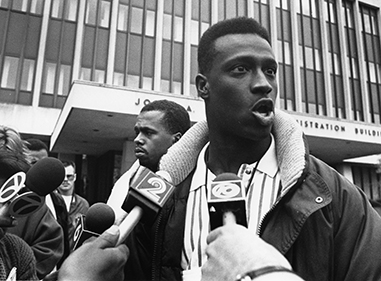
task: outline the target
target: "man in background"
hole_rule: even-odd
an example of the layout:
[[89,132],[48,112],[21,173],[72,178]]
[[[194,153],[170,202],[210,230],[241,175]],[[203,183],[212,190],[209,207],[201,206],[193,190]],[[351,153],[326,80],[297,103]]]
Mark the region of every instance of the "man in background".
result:
[[64,200],[66,209],[68,213],[68,221],[69,225],[68,230],[68,236],[70,249],[74,249],[73,248],[74,243],[73,238],[75,230],[75,223],[78,216],[86,214],[89,208],[89,204],[87,200],[75,193],[76,169],[75,163],[71,161],[62,161],[65,169],[65,176],[64,180],[57,190],[61,195]]
[[158,169],[158,165],[161,158],[174,143],[178,141],[185,132],[189,129],[191,124],[188,112],[180,105],[174,102],[166,100],[157,100],[145,105],[138,116],[134,129],[137,137],[134,139],[135,147],[135,155],[138,160],[130,168],[115,184],[107,202],[114,210],[116,217],[116,222],[117,226],[124,219],[126,212],[120,209],[128,193],[128,188],[135,178],[136,179],[145,167],[156,173]]

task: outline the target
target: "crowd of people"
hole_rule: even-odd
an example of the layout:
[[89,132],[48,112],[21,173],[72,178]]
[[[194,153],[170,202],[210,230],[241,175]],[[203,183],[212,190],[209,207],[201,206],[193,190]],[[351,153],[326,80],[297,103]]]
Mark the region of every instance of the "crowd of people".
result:
[[[206,119],[192,126],[188,112],[177,103],[166,100],[154,101],[143,107],[136,120],[135,156],[137,160],[116,182],[107,201],[115,214],[115,224],[96,238],[90,239],[73,252],[76,218],[86,213],[89,208],[87,200],[75,193],[76,167],[75,162],[61,161],[66,173],[62,184],[47,196],[43,207],[26,217],[13,218],[7,210],[8,202],[0,202],[0,280],[17,275],[17,279],[34,280],[239,280],[326,280],[339,281],[362,280],[381,280],[381,267],[377,257],[381,246],[381,219],[363,192],[326,164],[309,153],[308,145],[301,129],[291,116],[274,107],[278,92],[277,73],[278,64],[271,46],[268,31],[252,18],[240,17],[217,22],[202,35],[198,48],[199,73],[196,77],[197,92],[205,102]],[[137,222],[125,241],[118,242],[123,222],[129,215],[122,206],[132,186],[139,184],[140,175],[147,169],[153,172],[166,171],[175,189],[152,223]],[[19,133],[11,128],[1,126],[0,131],[0,187],[18,172],[26,172],[38,161],[49,156],[49,150],[44,143],[37,139],[22,140]],[[244,189],[244,225],[231,222],[210,229],[210,212],[208,195],[217,176],[230,172],[238,177]],[[227,206],[218,215],[222,216],[231,211]]]

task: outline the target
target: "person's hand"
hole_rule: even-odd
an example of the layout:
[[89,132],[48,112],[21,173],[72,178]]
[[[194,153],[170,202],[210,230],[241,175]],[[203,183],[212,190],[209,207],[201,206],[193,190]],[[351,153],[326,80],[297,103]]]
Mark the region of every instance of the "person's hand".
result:
[[219,280],[226,280],[228,281],[235,280],[237,275],[241,274],[267,266],[282,266],[291,269],[291,266],[283,255],[271,245],[267,243],[244,227],[236,224],[229,224],[214,230],[208,235],[207,240],[208,245],[206,249],[206,253],[209,258],[202,268],[202,281]]
[[122,244],[115,248],[119,235],[119,229],[117,226],[113,225],[100,236],[87,243],[86,242],[79,248],[72,253],[64,262],[59,270],[58,277],[59,281],[75,280],[104,281],[124,280],[124,266],[129,255],[129,251],[126,245]]

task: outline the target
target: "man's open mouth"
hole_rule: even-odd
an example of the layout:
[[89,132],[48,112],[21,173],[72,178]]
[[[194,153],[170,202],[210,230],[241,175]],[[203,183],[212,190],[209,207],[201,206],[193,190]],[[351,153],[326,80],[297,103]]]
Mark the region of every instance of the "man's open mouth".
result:
[[252,111],[258,122],[264,126],[267,126],[272,124],[274,119],[274,102],[269,98],[263,98],[256,102],[252,109]]

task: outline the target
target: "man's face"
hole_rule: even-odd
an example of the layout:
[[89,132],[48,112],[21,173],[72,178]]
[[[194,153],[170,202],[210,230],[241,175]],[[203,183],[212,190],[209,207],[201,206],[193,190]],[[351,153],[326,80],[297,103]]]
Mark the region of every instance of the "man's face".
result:
[[135,149],[135,155],[139,160],[140,164],[156,172],[159,161],[162,155],[166,153],[169,147],[173,144],[175,140],[174,135],[169,133],[165,127],[163,121],[164,113],[159,111],[149,111],[145,112],[141,112],[138,116],[134,129],[136,134],[136,138],[134,140],[136,146]]
[[76,174],[73,166],[69,165],[70,166],[65,167],[65,177],[61,185],[58,187],[59,191],[65,194],[70,193],[71,195],[74,188],[74,184],[76,179]]
[[27,158],[28,162],[32,165],[34,164],[41,159],[48,157],[48,152],[44,149],[42,149],[38,151],[30,151]]
[[[211,69],[203,78],[197,77],[197,84],[200,95],[205,100],[209,128],[222,134],[228,134],[252,140],[260,140],[269,136],[273,124],[274,116],[274,103],[277,93],[277,87],[276,76],[277,64],[271,47],[267,41],[258,35],[252,34],[231,34],[218,38],[215,42],[216,55],[213,61]],[[201,87],[203,82],[208,91],[203,92]]]

